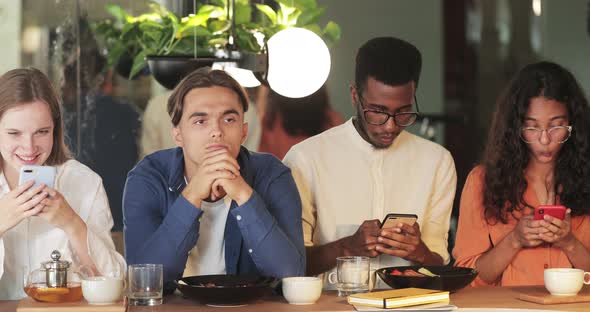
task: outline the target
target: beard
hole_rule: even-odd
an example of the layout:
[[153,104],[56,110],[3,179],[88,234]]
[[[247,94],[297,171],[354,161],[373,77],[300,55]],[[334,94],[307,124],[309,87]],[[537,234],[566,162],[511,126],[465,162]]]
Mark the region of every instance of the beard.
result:
[[364,140],[370,144],[376,149],[384,149],[389,148],[390,144],[387,145],[381,144],[375,140],[371,138],[367,130],[367,123],[366,121],[358,109],[357,108],[356,115],[353,119],[353,124],[355,128],[359,134]]

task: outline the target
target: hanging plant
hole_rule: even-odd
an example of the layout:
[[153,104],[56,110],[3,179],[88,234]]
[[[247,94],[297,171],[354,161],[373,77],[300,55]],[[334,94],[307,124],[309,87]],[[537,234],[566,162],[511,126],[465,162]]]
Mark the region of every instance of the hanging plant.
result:
[[[186,56],[213,57],[216,51],[223,50],[232,44],[231,37],[234,41],[232,45],[240,51],[258,53],[263,49],[265,41],[279,31],[289,27],[302,27],[317,33],[330,47],[340,39],[340,27],[335,23],[330,21],[322,29],[317,22],[326,9],[317,5],[316,0],[276,0],[279,7],[277,11],[265,4],[255,4],[257,14],[253,14],[253,7],[249,0],[236,0],[235,17],[230,14],[231,10],[225,0],[210,0],[208,4],[201,4],[195,14],[180,18],[156,2],[149,2],[150,12],[136,16],[131,15],[118,5],[110,4],[105,7],[113,18],[96,22],[93,28],[108,52],[108,65],[113,66],[126,58],[132,58],[132,63],[128,78],[134,78],[146,65],[146,57],[151,55],[160,56],[182,55]],[[236,21],[232,30],[232,17]]]

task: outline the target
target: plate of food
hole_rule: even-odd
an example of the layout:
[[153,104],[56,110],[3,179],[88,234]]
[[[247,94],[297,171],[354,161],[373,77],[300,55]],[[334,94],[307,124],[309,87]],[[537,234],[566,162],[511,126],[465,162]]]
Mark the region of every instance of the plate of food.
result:
[[398,267],[390,267],[382,268],[376,271],[379,276],[386,284],[395,289],[413,287],[449,291],[453,292],[462,288],[468,285],[474,280],[478,273],[475,269],[463,267],[443,266],[400,266]]
[[272,293],[273,289],[277,286],[280,280],[272,277],[265,277],[249,275],[202,275],[198,276],[185,277],[177,281],[178,288],[184,297],[196,300],[203,304],[216,305],[237,305],[250,302]]

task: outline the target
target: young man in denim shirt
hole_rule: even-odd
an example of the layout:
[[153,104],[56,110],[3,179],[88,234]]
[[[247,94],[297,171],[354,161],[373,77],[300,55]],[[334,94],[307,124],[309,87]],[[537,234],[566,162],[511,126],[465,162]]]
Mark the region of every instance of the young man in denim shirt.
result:
[[173,291],[175,285],[173,281],[185,276],[213,274],[252,274],[277,277],[304,275],[305,259],[302,231],[300,199],[290,170],[272,155],[251,153],[241,146],[246,137],[248,127],[243,118],[248,106],[247,97],[237,82],[223,71],[202,68],[192,73],[182,80],[170,96],[167,109],[173,124],[172,136],[179,147],[156,152],[144,158],[128,175],[123,202],[126,257],[128,264],[143,263],[163,263],[165,292]]

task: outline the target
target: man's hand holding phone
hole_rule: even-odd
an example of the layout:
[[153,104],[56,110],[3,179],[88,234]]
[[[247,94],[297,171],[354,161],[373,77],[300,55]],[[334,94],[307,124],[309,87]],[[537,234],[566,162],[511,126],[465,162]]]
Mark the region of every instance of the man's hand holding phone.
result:
[[393,227],[387,228],[382,228],[378,241],[380,245],[377,246],[377,251],[381,252],[381,253],[402,258],[411,261],[423,263],[427,251],[428,249],[421,240],[421,232],[417,222],[412,225],[404,223],[399,223]]
[[375,219],[376,220],[365,220],[353,235],[345,238],[342,241],[342,246],[345,251],[345,255],[375,257],[379,255],[380,253],[376,251],[377,241],[380,231],[380,221]]
[[398,257],[415,262],[423,263],[427,255],[431,253],[427,246],[422,242],[420,228],[417,222],[417,215],[413,214],[402,214],[390,213],[385,218],[382,223],[380,235],[378,239],[379,244],[376,250],[382,253]]

